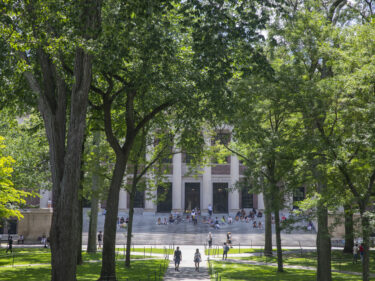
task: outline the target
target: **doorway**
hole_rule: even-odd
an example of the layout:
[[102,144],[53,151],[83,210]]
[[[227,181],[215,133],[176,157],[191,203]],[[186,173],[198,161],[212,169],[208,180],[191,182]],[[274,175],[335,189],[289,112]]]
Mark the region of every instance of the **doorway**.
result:
[[216,213],[228,213],[228,183],[213,183],[213,212]]
[[200,210],[200,183],[185,183],[185,210],[191,210],[194,208],[199,208]]
[[172,209],[172,183],[168,183],[157,187],[157,212],[164,213],[170,213]]

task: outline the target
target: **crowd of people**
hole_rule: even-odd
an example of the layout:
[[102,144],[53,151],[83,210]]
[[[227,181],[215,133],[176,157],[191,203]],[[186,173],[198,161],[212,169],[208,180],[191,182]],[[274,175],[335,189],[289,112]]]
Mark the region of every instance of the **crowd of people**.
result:
[[262,211],[258,210],[254,208],[247,214],[245,210],[243,209],[237,212],[233,219],[231,215],[226,216],[222,216],[221,218],[213,216],[213,210],[211,204],[209,204],[208,209],[208,216],[201,216],[201,212],[199,208],[195,208],[191,210],[187,210],[184,214],[180,214],[176,212],[172,212],[168,217],[158,217],[156,223],[158,225],[176,224],[184,222],[198,224],[198,217],[200,222],[200,223],[207,224],[216,229],[220,229],[222,226],[227,224],[230,225],[237,222],[252,223],[252,228],[263,229],[262,219],[263,215]]

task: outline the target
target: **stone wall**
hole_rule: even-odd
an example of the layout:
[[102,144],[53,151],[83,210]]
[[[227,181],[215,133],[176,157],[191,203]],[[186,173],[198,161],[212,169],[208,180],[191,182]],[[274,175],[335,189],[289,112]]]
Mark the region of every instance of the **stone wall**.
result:
[[19,221],[18,226],[18,235],[23,234],[26,240],[36,240],[44,234],[48,237],[50,230],[52,218],[52,209],[30,209],[21,213],[25,217]]

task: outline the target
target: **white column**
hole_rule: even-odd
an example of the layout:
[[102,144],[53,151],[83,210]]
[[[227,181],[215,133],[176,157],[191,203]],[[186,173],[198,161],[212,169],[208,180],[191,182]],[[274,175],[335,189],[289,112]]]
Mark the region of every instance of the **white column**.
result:
[[264,206],[264,198],[263,193],[259,193],[258,196],[258,209],[264,210],[265,209]]
[[126,210],[128,208],[127,205],[127,191],[125,189],[121,189],[120,191],[119,198],[119,210]]
[[48,204],[49,200],[51,203],[52,199],[52,191],[47,190],[43,189],[40,189],[40,200],[39,207],[42,208],[48,208]]
[[229,213],[236,213],[239,209],[239,190],[235,188],[235,184],[238,182],[239,178],[239,160],[237,156],[232,154],[231,158],[231,162],[230,166],[231,172],[231,179],[229,197]]
[[[155,213],[156,211],[156,205],[154,201],[155,200],[156,200],[157,193],[156,189],[154,190],[150,190],[149,181],[152,180],[153,176],[149,173],[147,172],[145,178],[146,176],[146,189],[145,196],[146,194],[145,201],[144,215],[150,214],[151,215]],[[148,163],[151,160],[152,154],[150,151],[154,148],[151,146],[149,146],[148,148],[147,146],[146,159]]]
[[173,155],[173,166],[172,187],[172,211],[175,212],[180,212],[183,210],[182,201],[182,154],[178,153]]
[[[208,213],[208,206],[210,203],[212,207],[213,205],[213,190],[212,181],[211,166],[207,165],[204,168],[202,179],[202,207],[202,212],[209,214]],[[211,140],[209,136],[205,134],[204,137],[206,146],[210,146],[211,144]]]

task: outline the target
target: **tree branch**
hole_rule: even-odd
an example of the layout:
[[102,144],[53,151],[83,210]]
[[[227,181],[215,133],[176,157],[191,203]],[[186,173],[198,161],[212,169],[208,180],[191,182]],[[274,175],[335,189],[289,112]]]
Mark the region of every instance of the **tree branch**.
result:
[[153,118],[160,112],[165,109],[171,106],[176,102],[172,100],[169,100],[160,105],[155,108],[141,120],[135,128],[135,133],[136,133],[141,129]]

